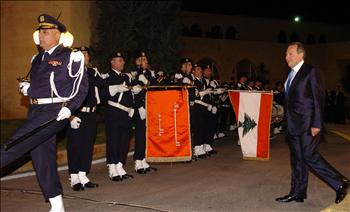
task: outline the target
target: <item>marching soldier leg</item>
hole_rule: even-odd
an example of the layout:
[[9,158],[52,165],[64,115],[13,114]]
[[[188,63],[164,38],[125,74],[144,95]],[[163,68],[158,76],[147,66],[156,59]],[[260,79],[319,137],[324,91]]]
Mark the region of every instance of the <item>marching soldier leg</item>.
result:
[[56,135],[54,135],[45,142],[41,144],[31,151],[31,155],[33,163],[36,173],[36,175],[45,198],[47,200],[62,194],[62,188],[59,177],[57,169],[56,156]]
[[[66,119],[61,121],[55,121],[45,128],[32,135],[22,142],[14,146],[10,150],[5,150],[1,146],[1,169],[7,166],[7,165],[23,156],[25,153],[29,152],[39,145],[44,142],[64,128],[68,121]],[[46,119],[43,120],[41,117],[34,117],[27,120],[24,125],[19,128],[6,143],[13,141],[22,136],[32,131],[38,127],[40,127],[34,123],[44,123],[48,120]],[[38,116],[43,115],[39,113]]]

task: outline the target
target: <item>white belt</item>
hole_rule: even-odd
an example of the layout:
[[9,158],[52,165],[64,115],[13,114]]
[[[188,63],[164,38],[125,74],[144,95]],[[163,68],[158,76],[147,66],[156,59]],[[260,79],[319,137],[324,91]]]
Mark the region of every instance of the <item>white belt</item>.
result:
[[35,104],[33,105],[41,104],[45,104],[60,103],[64,102],[65,101],[59,98],[55,97],[53,98],[34,98],[30,99],[30,104]]
[[134,109],[132,108],[130,108],[120,104],[121,103],[118,103],[108,100],[108,104],[112,106],[120,109],[128,113],[128,116],[131,118],[132,117],[134,113]]
[[96,110],[96,106],[92,107],[83,107],[79,110],[82,112],[95,112]]
[[199,104],[203,106],[207,107],[208,111],[211,111],[212,107],[212,105],[199,100],[195,100],[195,103]]

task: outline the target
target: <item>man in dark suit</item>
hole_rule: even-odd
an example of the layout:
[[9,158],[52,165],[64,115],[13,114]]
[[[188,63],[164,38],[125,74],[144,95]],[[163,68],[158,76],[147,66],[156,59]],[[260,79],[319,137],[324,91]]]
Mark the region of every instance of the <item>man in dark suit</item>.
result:
[[324,181],[328,183],[336,192],[336,197],[335,202],[338,203],[344,199],[347,193],[347,184],[342,179],[335,169],[325,161],[317,150],[317,146],[319,142],[321,128],[322,128],[322,112],[324,100],[324,88],[320,72],[312,66],[304,63],[305,50],[302,44],[298,42],[294,42],[289,45],[286,52],[286,61],[291,70],[285,83],[285,99],[286,121],[287,126],[286,130],[287,138],[289,144],[292,170],[291,179],[291,189],[289,194],[285,196],[277,198],[276,201],[281,202],[292,202],[290,201],[303,202],[307,195],[308,173],[310,168]]

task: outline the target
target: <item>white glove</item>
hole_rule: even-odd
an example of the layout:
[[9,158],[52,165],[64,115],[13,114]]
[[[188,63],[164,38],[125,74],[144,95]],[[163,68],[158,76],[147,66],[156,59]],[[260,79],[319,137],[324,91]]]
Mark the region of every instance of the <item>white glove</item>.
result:
[[66,107],[62,107],[57,116],[56,120],[58,121],[66,119],[70,117],[71,116],[71,112],[70,109],[69,109]]
[[151,72],[151,77],[155,78],[156,76],[155,75],[155,71],[153,70],[149,71]]
[[178,73],[176,73],[174,77],[176,78],[174,79],[182,79],[183,78],[182,74]]
[[100,77],[103,79],[105,79],[109,77],[109,74],[107,73],[104,73],[100,74]]
[[134,87],[133,85],[132,92],[135,94],[141,93],[140,92],[142,89],[140,85],[135,85]]
[[212,88],[216,88],[217,86],[217,85],[213,80],[212,82],[211,80],[210,85]]
[[224,93],[224,89],[223,88],[219,88],[215,90],[214,93],[215,94],[220,94]]
[[80,127],[81,119],[79,117],[75,117],[70,121],[70,125],[72,129],[77,129]]
[[127,91],[128,91],[128,87],[124,84],[119,84],[121,85],[110,85],[109,88],[109,92],[111,96],[117,95],[115,94],[117,93],[121,93]]
[[30,87],[30,83],[28,82],[23,81],[25,82],[20,82],[19,85],[20,92],[25,96],[29,95],[28,94],[27,92],[29,87]]
[[147,85],[148,81],[144,75],[145,74],[141,74],[140,76],[139,74],[138,80],[140,81],[145,85]]
[[138,71],[131,71],[130,74],[134,77],[132,78],[136,78],[137,72]]
[[217,107],[215,106],[213,106],[211,110],[212,114],[216,114],[217,112]]
[[210,90],[208,89],[204,90],[199,92],[199,96],[202,97],[210,93]]
[[146,117],[146,112],[144,107],[142,107],[138,108],[138,109],[141,120],[144,120]]
[[185,84],[191,84],[191,82],[189,78],[187,77],[185,77],[182,82]]

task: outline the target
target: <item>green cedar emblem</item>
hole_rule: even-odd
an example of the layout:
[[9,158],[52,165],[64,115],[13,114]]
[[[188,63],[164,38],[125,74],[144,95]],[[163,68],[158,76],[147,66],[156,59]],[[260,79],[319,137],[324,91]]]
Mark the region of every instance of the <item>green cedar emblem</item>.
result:
[[237,127],[243,127],[243,134],[242,138],[243,137],[250,131],[255,128],[257,124],[256,124],[255,120],[254,120],[245,113],[244,116],[244,122],[239,122],[239,126]]

